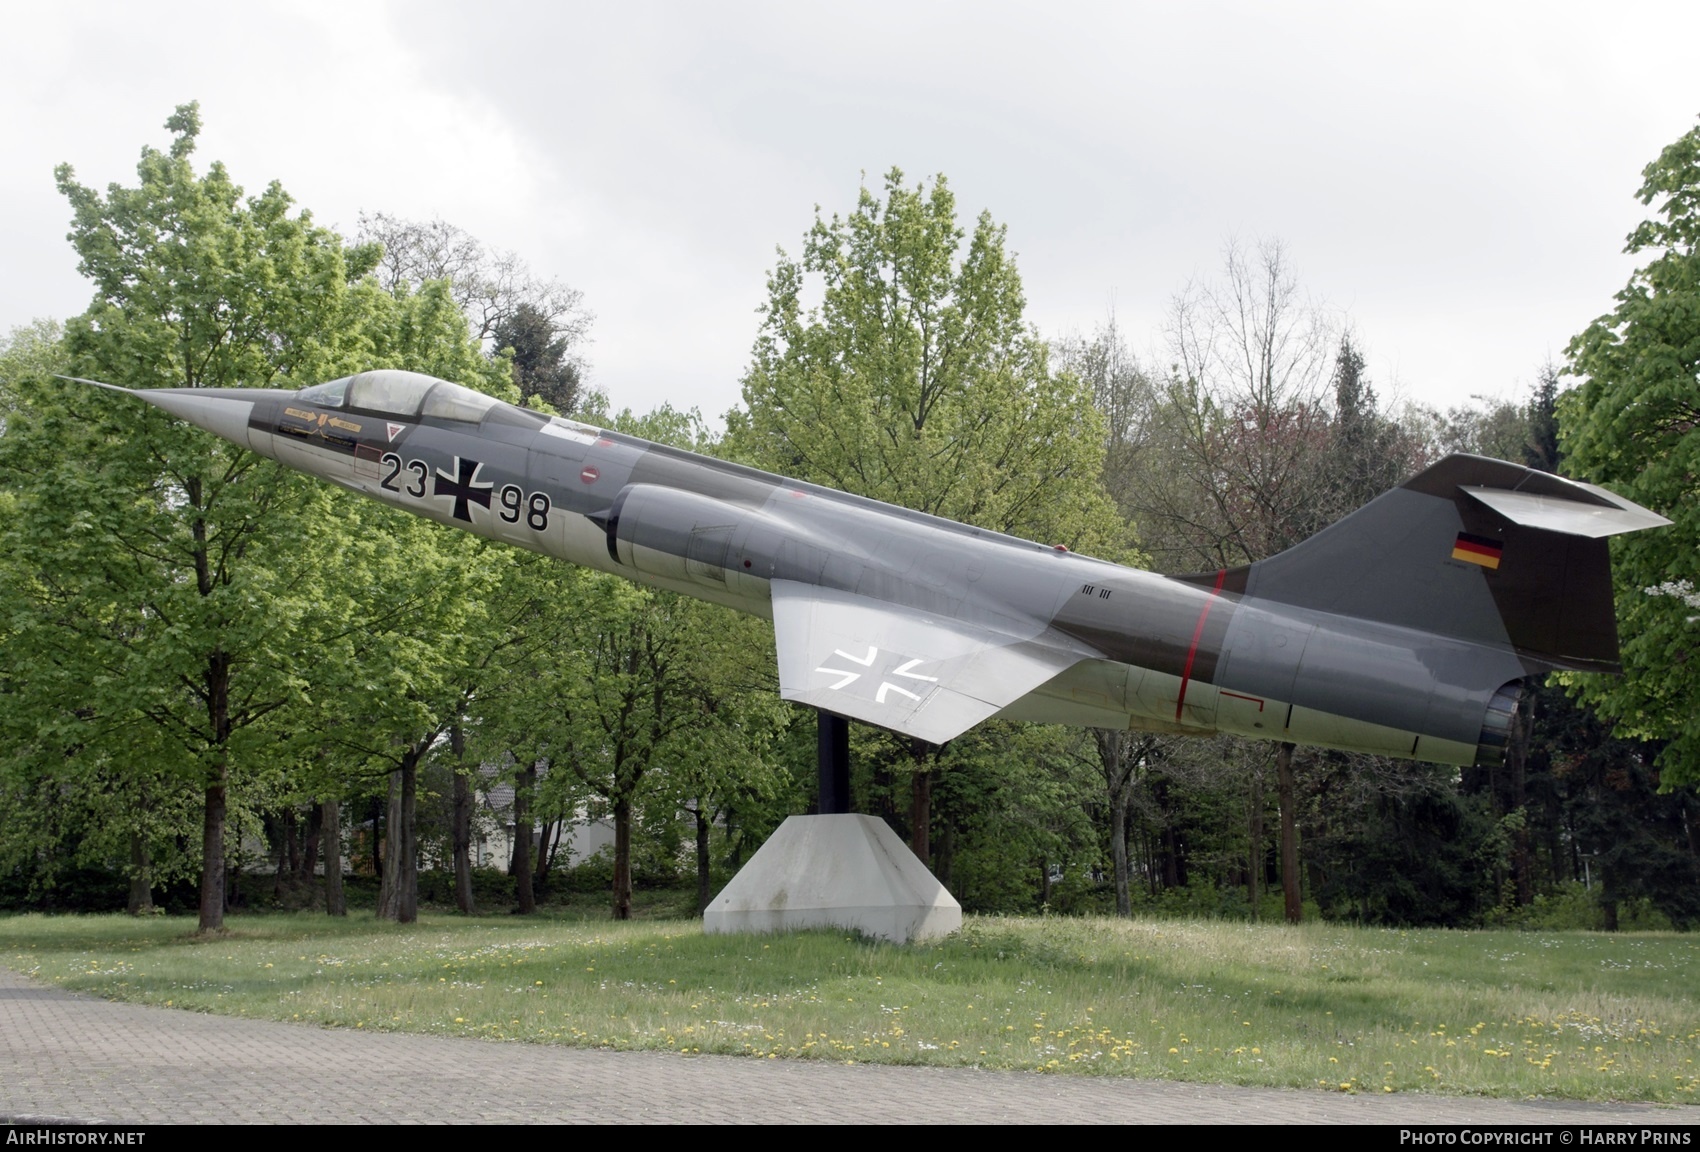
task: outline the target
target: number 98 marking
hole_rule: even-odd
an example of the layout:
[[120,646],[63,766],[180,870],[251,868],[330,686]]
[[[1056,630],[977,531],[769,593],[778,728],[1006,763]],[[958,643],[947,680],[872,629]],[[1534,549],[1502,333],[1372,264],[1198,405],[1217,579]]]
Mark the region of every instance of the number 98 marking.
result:
[[529,528],[540,532],[546,529],[548,524],[548,517],[551,507],[550,499],[545,492],[535,492],[530,495],[527,507],[526,519]]

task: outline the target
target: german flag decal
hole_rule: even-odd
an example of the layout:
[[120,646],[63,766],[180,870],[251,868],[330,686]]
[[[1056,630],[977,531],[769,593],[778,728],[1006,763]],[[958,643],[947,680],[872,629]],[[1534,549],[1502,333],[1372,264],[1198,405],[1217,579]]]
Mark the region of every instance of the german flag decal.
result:
[[1503,547],[1500,542],[1491,538],[1460,532],[1457,537],[1452,552],[1453,559],[1482,566],[1491,570],[1499,567]]

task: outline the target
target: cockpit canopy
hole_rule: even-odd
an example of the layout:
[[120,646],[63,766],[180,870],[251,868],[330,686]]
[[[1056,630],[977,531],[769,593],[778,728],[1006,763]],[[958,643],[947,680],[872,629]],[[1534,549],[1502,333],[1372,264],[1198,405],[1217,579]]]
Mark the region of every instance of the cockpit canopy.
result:
[[302,389],[296,394],[299,398],[322,407],[334,407],[408,419],[431,417],[474,423],[502,403],[494,398],[456,384],[423,374],[399,370],[375,370]]

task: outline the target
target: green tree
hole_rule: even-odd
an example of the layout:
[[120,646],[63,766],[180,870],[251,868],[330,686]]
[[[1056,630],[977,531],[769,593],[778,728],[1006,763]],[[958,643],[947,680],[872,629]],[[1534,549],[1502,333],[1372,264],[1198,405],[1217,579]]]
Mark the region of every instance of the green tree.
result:
[[1700,505],[1695,478],[1700,470],[1700,248],[1700,126],[1671,144],[1644,170],[1639,199],[1657,210],[1629,235],[1626,251],[1646,260],[1617,295],[1614,310],[1596,320],[1569,344],[1570,372],[1583,382],[1559,401],[1560,436],[1569,469],[1673,518],[1671,528],[1619,537],[1613,543],[1625,677],[1573,677],[1574,690],[1617,723],[1619,736],[1669,741],[1659,759],[1666,785],[1700,783],[1700,678],[1694,658],[1700,637],[1690,602],[1700,549]]
[[42,381],[67,367],[62,325],[52,320],[38,319],[30,324],[14,328],[8,336],[0,339],[0,434],[4,434],[6,417],[20,404],[19,389],[25,380]]
[[[662,834],[680,807],[692,814],[698,841],[699,897],[707,876],[706,844],[713,810],[774,792],[784,772],[768,750],[790,714],[774,693],[771,634],[761,622],[725,609],[538,557],[521,556],[508,572],[499,599],[515,607],[514,638],[491,659],[491,677],[469,702],[468,742],[485,762],[509,764],[516,787],[516,849],[513,862],[522,911],[530,911],[529,875],[545,873],[541,853],[534,868],[529,840],[535,824],[578,818],[586,804],[611,818],[615,831],[612,906],[615,918],[630,917],[636,836]],[[607,422],[630,434],[700,450],[714,447],[698,414],[665,407],[640,419],[627,411]]]
[[542,320],[552,335],[575,352],[584,341],[593,317],[583,306],[583,293],[555,279],[539,279],[516,252],[492,249],[458,227],[438,218],[424,223],[381,212],[359,214],[356,243],[377,246],[382,252],[373,271],[381,288],[390,293],[420,292],[427,283],[445,282],[456,306],[463,314],[476,341],[494,340],[496,353],[505,345],[497,329],[513,322],[523,308]]
[[[24,545],[34,501],[22,476],[9,475],[0,490],[0,599],[9,609],[0,623],[0,872],[14,876],[13,898],[60,907],[61,892],[79,870],[129,874],[129,909],[136,914],[152,908],[152,888],[162,880],[176,880],[190,861],[174,847],[194,831],[194,813],[172,786],[169,745],[163,747],[156,731],[95,730],[78,712],[86,682],[104,671],[88,652],[69,650],[63,633],[85,628],[103,635],[114,625],[110,614],[80,620],[70,605],[89,602],[67,594],[74,586],[94,590],[80,574],[43,567]],[[33,398],[63,391],[53,375],[69,369],[61,325],[39,320],[0,341],[0,452],[24,450],[34,427]],[[67,610],[38,614],[34,609],[56,604]],[[43,467],[57,468],[59,461],[43,459]]]
[[[1120,556],[1125,544],[1124,530],[1101,486],[1103,424],[1088,389],[1074,376],[1050,369],[1048,348],[1024,322],[1025,299],[1003,229],[982,212],[970,238],[956,225],[955,198],[941,175],[930,187],[905,188],[900,170],[886,175],[884,203],[865,187],[849,218],[818,219],[805,239],[801,263],[780,253],[743,392],[745,407],[727,414],[731,453],[797,478],[992,529]],[[825,282],[820,307],[804,312],[803,298],[809,274]]]
[[1523,449],[1522,464],[1541,471],[1556,473],[1563,460],[1563,452],[1559,442],[1558,401],[1561,392],[1559,369],[1549,359],[1538,371],[1528,407],[1529,432]]
[[387,792],[382,880],[377,915],[382,918],[409,923],[417,917],[419,841],[417,819],[420,772],[427,757],[464,716],[499,651],[514,641],[514,609],[491,591],[499,588],[514,554],[511,550],[367,501],[349,500],[347,527],[353,530],[339,559],[342,583],[334,609],[345,615],[336,626],[321,622],[321,664],[311,673],[308,691],[317,736],[342,765],[340,776],[385,777]]
[[581,381],[580,366],[569,357],[570,342],[537,306],[528,302],[519,305],[512,314],[499,321],[493,331],[493,342],[498,350],[511,350],[514,382],[524,403],[535,395],[561,413],[572,412],[577,405]]
[[[348,497],[124,398],[55,382],[31,389],[0,442],[0,468],[19,515],[3,536],[15,595],[4,663],[30,720],[48,732],[54,716],[76,719],[59,740],[63,754],[87,761],[128,740],[126,760],[104,760],[135,775],[137,755],[202,798],[200,927],[221,928],[225,904],[227,826],[289,796],[282,773],[299,758],[285,715],[310,703],[309,675],[325,658],[324,622],[346,617],[335,557],[347,548]],[[277,183],[248,198],[219,163],[198,175],[190,164],[201,122],[195,105],[185,105],[166,124],[175,137],[167,152],[144,148],[135,187],[86,188],[62,165],[57,178],[75,213],[70,239],[96,292],[89,310],[66,325],[66,361],[75,373],[134,386],[290,387],[369,367],[412,367],[503,388],[506,369],[480,355],[453,300],[441,285],[392,296],[367,277],[379,254],[375,245],[346,251],[340,237],[297,212]]]
[[1094,404],[1104,418],[1107,437],[1103,474],[1104,486],[1126,518],[1137,520],[1134,514],[1133,489],[1141,473],[1141,455],[1151,446],[1147,427],[1154,415],[1160,383],[1128,348],[1125,333],[1113,312],[1089,338],[1077,333],[1056,341],[1051,348],[1057,366],[1071,373],[1091,390]]
[[[91,682],[85,709],[116,726],[138,713],[173,734],[204,795],[201,927],[221,927],[225,897],[225,831],[234,758],[249,749],[262,760],[260,723],[299,693],[292,647],[316,579],[309,557],[323,533],[314,513],[324,509],[298,482],[254,456],[113,397],[70,397],[58,413],[44,396],[36,426],[47,438],[7,436],[10,462],[28,472],[31,532],[21,540],[43,569],[85,572],[106,587],[63,588],[40,604],[63,611],[79,603],[105,626],[83,630],[106,675]],[[190,162],[200,124],[197,108],[188,104],[166,123],[175,136],[168,152],[144,149],[134,189],[112,185],[104,196],[76,182],[68,164],[56,176],[75,213],[70,239],[97,294],[88,311],[67,325],[67,350],[76,373],[143,386],[234,387],[329,376],[352,305],[351,283],[366,272],[375,253],[356,253],[351,265],[337,236],[290,212],[290,200],[278,185],[247,199],[220,164],[198,177]],[[99,476],[82,466],[80,450],[101,459]],[[271,539],[290,541],[289,548],[267,548]]]
[[1219,279],[1190,285],[1172,300],[1165,333],[1172,359],[1171,378],[1157,400],[1163,410],[1148,430],[1164,441],[1163,452],[1150,455],[1144,494],[1134,508],[1142,529],[1182,571],[1231,566],[1263,558],[1298,543],[1326,523],[1327,481],[1325,466],[1333,426],[1328,401],[1332,325],[1327,314],[1304,297],[1283,246],[1267,240],[1253,254],[1230,244]]
[[1425,464],[1425,446],[1421,440],[1382,411],[1362,354],[1349,334],[1339,340],[1331,383],[1334,396],[1334,409],[1322,470],[1324,505],[1316,510],[1316,531],[1401,484]]
[[[1052,370],[1047,346],[1025,322],[1022,285],[1002,227],[982,212],[970,236],[957,223],[955,198],[943,177],[909,188],[896,168],[885,177],[883,200],[865,187],[848,217],[816,218],[797,261],[780,251],[743,390],[744,408],[727,413],[730,454],[776,472],[963,522],[1121,559],[1129,552],[1126,530],[1100,482],[1106,436],[1089,387],[1070,373]],[[936,751],[914,742],[911,844],[924,861],[929,856],[930,794]],[[805,308],[810,276],[824,289],[819,307]]]

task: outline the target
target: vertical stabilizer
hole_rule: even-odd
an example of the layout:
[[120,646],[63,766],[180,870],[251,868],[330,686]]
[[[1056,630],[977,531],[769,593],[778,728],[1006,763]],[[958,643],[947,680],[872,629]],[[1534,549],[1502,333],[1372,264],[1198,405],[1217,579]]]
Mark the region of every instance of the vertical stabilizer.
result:
[[1607,536],[1667,524],[1669,520],[1603,489],[1501,461],[1459,454],[1450,456],[1292,549],[1228,574],[1226,588],[1242,595],[1514,649],[1536,671],[1546,668],[1620,671]]

